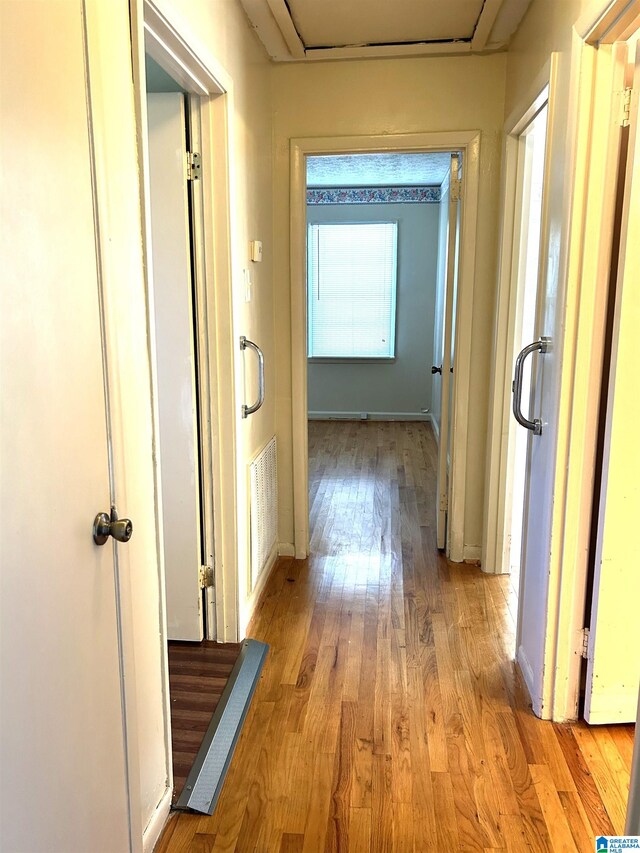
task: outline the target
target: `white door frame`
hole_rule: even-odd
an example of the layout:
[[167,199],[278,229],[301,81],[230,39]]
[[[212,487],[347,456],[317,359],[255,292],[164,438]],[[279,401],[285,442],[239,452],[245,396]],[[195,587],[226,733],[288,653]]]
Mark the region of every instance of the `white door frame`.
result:
[[292,404],[294,539],[295,557],[303,560],[309,553],[308,454],[307,353],[306,220],[306,157],[312,155],[399,152],[461,151],[463,155],[463,182],[460,269],[458,284],[458,305],[456,325],[456,364],[453,393],[450,503],[448,521],[450,532],[448,539],[450,560],[460,562],[465,559],[464,540],[465,487],[471,358],[471,340],[479,176],[480,132],[468,131],[310,138],[293,138],[290,143],[291,246],[290,251],[291,281]]
[[[607,284],[611,256],[611,236],[605,224],[613,220],[615,183],[610,176],[616,173],[618,150],[612,122],[619,105],[611,102],[611,81],[615,59],[608,45],[629,35],[640,21],[640,0],[630,5],[629,0],[597,0],[575,25],[570,60],[569,103],[572,109],[567,117],[568,139],[565,167],[568,177],[566,194],[564,339],[553,343],[561,352],[562,373],[559,407],[558,441],[554,474],[555,483],[545,640],[544,715],[558,721],[577,718],[591,513],[597,431],[597,413],[601,375]],[[505,372],[507,337],[502,331],[510,296],[510,278],[507,271],[514,243],[514,201],[515,179],[513,153],[507,144],[503,184],[502,247],[492,388],[497,391],[490,414],[484,533],[483,568],[504,571],[500,548],[504,538],[504,513],[500,501],[505,462],[505,444],[503,440],[504,394],[499,393],[509,382]],[[550,77],[548,68],[531,85],[531,99]],[[610,120],[593,121],[594,112]],[[504,126],[507,133],[514,124],[512,117]],[[598,233],[599,240],[586,237]]]
[[[134,53],[139,152],[143,175],[143,204],[144,244],[150,305],[153,298],[147,148],[147,128],[144,59],[145,51],[190,94],[190,121],[199,126],[203,172],[210,177],[201,181],[201,195],[194,205],[196,304],[199,388],[201,407],[201,458],[203,477],[204,542],[206,554],[214,563],[215,587],[207,594],[208,625],[215,625],[215,634],[209,633],[207,638],[222,641],[238,640],[237,513],[236,497],[237,465],[236,349],[233,335],[231,185],[233,146],[231,135],[233,107],[233,83],[224,68],[212,57],[202,58],[189,44],[188,39],[163,13],[154,0],[130,0],[134,29]],[[150,327],[151,349],[155,349],[154,331]],[[153,384],[156,397],[155,365]]]

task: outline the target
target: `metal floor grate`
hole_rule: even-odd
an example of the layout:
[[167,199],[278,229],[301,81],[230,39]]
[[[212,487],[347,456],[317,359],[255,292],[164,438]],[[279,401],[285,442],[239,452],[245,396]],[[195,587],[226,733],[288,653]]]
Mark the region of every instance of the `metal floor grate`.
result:
[[242,645],[242,649],[214,714],[175,808],[179,810],[189,810],[211,815],[217,802],[245,718],[268,650],[267,644],[253,640],[246,640]]

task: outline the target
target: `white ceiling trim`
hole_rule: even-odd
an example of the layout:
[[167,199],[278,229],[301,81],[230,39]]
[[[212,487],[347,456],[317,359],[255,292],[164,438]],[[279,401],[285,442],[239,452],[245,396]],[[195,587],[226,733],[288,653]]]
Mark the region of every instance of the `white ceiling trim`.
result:
[[300,38],[290,14],[285,0],[267,0],[268,6],[272,13],[290,51],[293,59],[305,59],[305,47]]
[[275,61],[291,61],[297,59],[292,54],[277,22],[268,4],[263,0],[240,0],[251,26],[264,46],[269,56]]
[[477,23],[476,28],[471,43],[472,50],[479,51],[485,49],[497,17],[503,4],[503,0],[485,0],[483,8]]
[[285,0],[240,0],[251,25],[274,61],[318,61],[350,59],[461,55],[496,50],[504,47],[519,24],[532,0],[485,0],[472,38],[387,44],[354,44],[332,47],[306,47],[297,30]]

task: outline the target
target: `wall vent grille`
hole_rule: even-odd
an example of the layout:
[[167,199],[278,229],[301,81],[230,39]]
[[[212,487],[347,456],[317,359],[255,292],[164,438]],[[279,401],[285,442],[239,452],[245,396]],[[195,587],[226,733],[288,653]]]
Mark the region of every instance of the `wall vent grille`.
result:
[[277,539],[277,471],[276,440],[274,436],[253,461],[250,465],[250,523],[251,545],[251,589],[254,589],[257,581],[268,560]]

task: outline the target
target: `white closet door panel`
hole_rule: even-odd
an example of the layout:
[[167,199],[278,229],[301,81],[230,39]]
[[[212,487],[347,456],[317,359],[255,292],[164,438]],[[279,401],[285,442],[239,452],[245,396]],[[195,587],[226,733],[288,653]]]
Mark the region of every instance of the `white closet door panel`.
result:
[[113,540],[99,548],[91,537],[95,514],[109,510],[110,495],[99,288],[97,273],[82,4],[79,0],[3,3],[0,52],[2,56],[2,149],[8,153],[19,142],[21,159],[29,168],[7,167],[2,174],[0,251],[2,262],[0,361],[2,394],[0,438],[0,565],[0,849],[7,851],[45,851],[71,853],[129,851],[130,844],[118,631],[116,572]]

